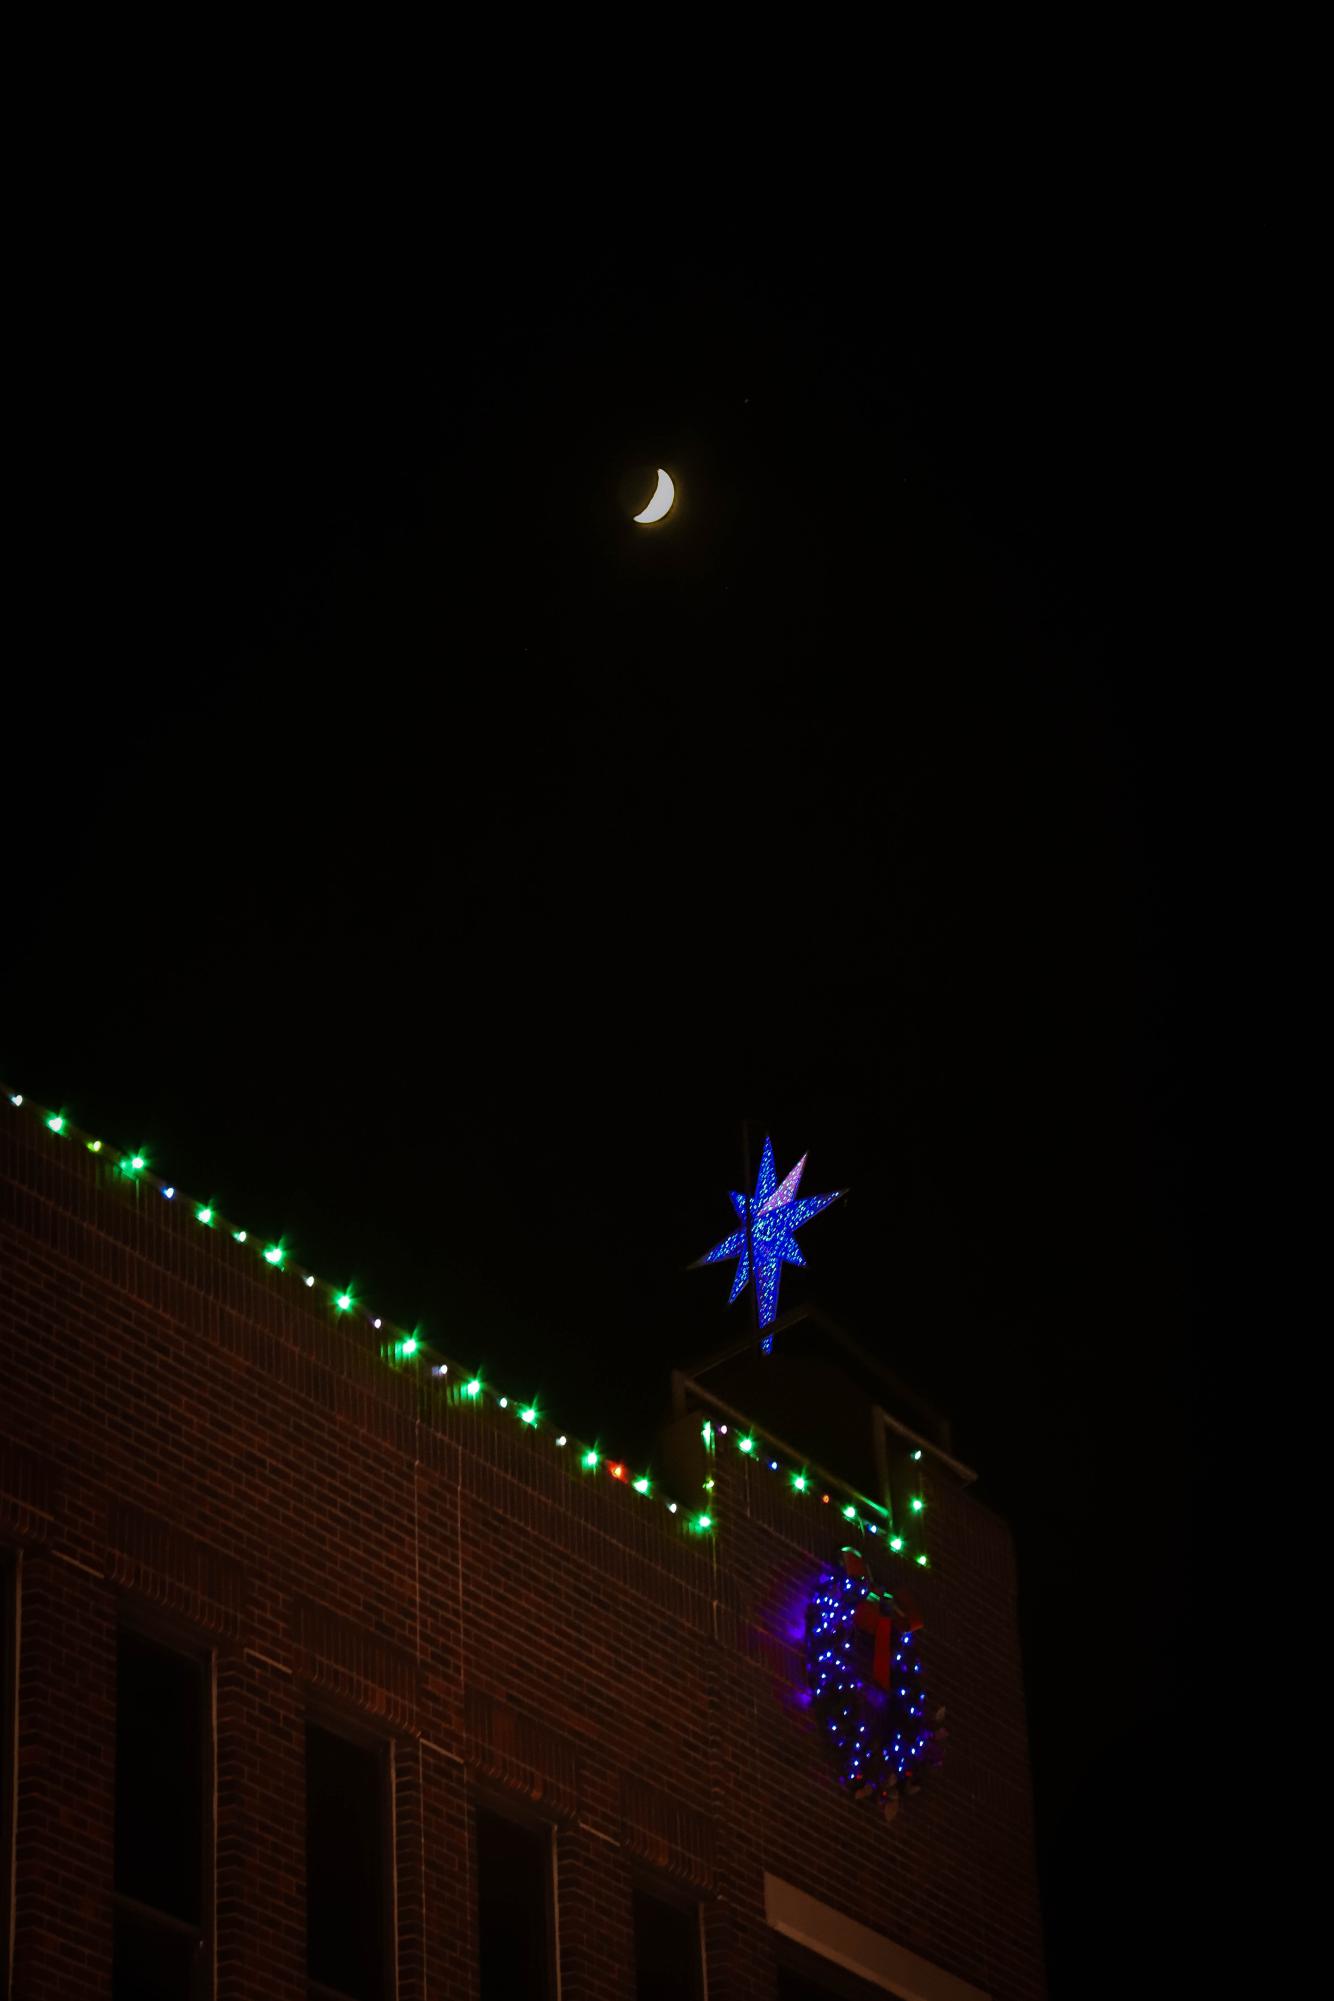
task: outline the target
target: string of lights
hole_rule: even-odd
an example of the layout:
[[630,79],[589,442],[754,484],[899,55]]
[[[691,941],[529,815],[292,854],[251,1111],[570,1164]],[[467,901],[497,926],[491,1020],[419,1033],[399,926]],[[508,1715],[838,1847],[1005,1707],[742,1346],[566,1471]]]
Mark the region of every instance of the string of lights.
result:
[[[375,1312],[347,1286],[328,1282],[295,1261],[284,1238],[269,1239],[232,1224],[210,1200],[200,1201],[158,1175],[145,1151],[122,1152],[80,1129],[65,1110],[41,1106],[6,1085],[0,1087],[10,1108],[26,1113],[59,1141],[82,1145],[108,1172],[128,1184],[155,1190],[161,1198],[182,1208],[199,1227],[227,1236],[240,1247],[254,1247],[265,1266],[326,1301],[336,1316],[365,1324],[379,1339],[381,1356],[391,1367],[424,1367],[444,1395],[466,1408],[491,1407],[510,1414],[534,1435],[550,1439],[555,1450],[567,1453],[583,1475],[606,1475],[659,1507],[689,1534],[708,1535],[717,1527],[716,1480],[711,1472],[703,1479],[704,1505],[690,1508],[660,1489],[650,1472],[633,1472],[627,1463],[554,1427],[536,1398],[516,1399],[497,1391],[480,1373],[460,1369],[417,1329],[405,1330]],[[929,1567],[925,1549],[910,1550],[906,1538],[895,1530],[888,1510],[811,1475],[809,1469],[778,1457],[759,1431],[704,1420],[700,1432],[707,1452],[715,1453],[724,1439],[753,1467],[783,1478],[792,1496],[839,1508],[843,1521],[894,1554]],[[916,1518],[924,1511],[925,1500],[919,1494],[910,1502]]]
[[[907,1538],[896,1530],[890,1510],[853,1493],[852,1489],[836,1489],[835,1483],[813,1477],[810,1467],[776,1455],[773,1446],[758,1430],[704,1420],[700,1432],[707,1450],[718,1450],[718,1440],[726,1439],[754,1468],[782,1476],[792,1493],[827,1506],[837,1505],[843,1521],[878,1541],[878,1545],[926,1570],[931,1565],[925,1548],[911,1549]],[[926,1510],[925,1496],[915,1492],[909,1503],[915,1522],[923,1517]],[[910,1455],[915,1462],[922,1458],[920,1449]]]

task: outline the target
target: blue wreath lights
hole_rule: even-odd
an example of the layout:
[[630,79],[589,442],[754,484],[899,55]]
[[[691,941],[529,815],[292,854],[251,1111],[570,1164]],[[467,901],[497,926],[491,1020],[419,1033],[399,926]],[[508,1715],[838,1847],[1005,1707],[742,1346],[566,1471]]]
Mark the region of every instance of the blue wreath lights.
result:
[[888,1593],[875,1591],[859,1551],[845,1549],[843,1572],[830,1571],[822,1575],[808,1609],[807,1661],[809,1685],[821,1735],[842,1783],[856,1798],[880,1805],[887,1820],[895,1817],[901,1795],[918,1791],[925,1771],[939,1766],[943,1758],[943,1706],[927,1721],[927,1700],[914,1632],[921,1620]]

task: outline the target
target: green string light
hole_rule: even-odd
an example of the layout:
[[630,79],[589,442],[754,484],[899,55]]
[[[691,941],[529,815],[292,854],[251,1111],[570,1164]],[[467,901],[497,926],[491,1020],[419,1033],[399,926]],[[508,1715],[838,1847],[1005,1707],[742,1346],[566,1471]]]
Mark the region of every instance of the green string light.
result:
[[[266,1247],[262,1255],[273,1269],[285,1269],[286,1254],[284,1245],[280,1241]],[[143,1172],[149,1163],[142,1153],[124,1156],[120,1164],[123,1172],[132,1177]],[[411,1358],[419,1351],[420,1342],[414,1333],[394,1343],[394,1354],[401,1358]],[[334,1305],[339,1312],[350,1312],[357,1303],[350,1289],[334,1295]],[[215,1209],[207,1203],[194,1208],[195,1219],[203,1226],[211,1227],[215,1220]],[[463,1394],[471,1400],[479,1399],[483,1390],[482,1379],[474,1376],[463,1385]],[[63,1114],[52,1113],[44,1121],[53,1134],[62,1135],[68,1124]],[[522,1422],[529,1427],[536,1427],[539,1421],[538,1406],[531,1404],[518,1411]],[[601,1460],[597,1449],[590,1448],[581,1455],[585,1470],[595,1470]],[[652,1491],[649,1476],[641,1476],[632,1483],[636,1492],[644,1497]],[[243,1245],[249,1240],[247,1231],[238,1228],[232,1233],[234,1241]],[[703,1515],[696,1518],[696,1526],[703,1530],[712,1526],[711,1516]],[[703,1431],[704,1441],[711,1446],[713,1439],[713,1426],[706,1421]],[[85,1142],[89,1151],[100,1154],[103,1142],[96,1140]],[[312,1274],[303,1274],[303,1282],[309,1290],[316,1281]],[[11,1094],[11,1102],[19,1108],[24,1102],[21,1094]],[[563,1448],[569,1441],[562,1433],[556,1441]],[[744,1451],[753,1451],[753,1439],[743,1443]],[[677,1503],[667,1503],[670,1513],[677,1514]],[[508,1398],[502,1397],[499,1402],[501,1408],[508,1408]],[[378,1317],[373,1324],[378,1328],[380,1324]]]
[[[264,1260],[274,1269],[285,1269],[286,1252],[281,1240],[264,1248]],[[419,1352],[420,1342],[415,1333],[394,1343],[395,1356],[408,1360]],[[122,1158],[121,1169],[130,1177],[143,1172],[149,1163],[141,1152]],[[350,1288],[333,1295],[333,1304],[340,1313],[351,1312],[358,1303]],[[482,1396],[484,1386],[481,1377],[473,1377],[461,1385],[464,1396],[474,1402]],[[526,1427],[537,1428],[541,1416],[535,1403],[520,1408],[517,1413]],[[792,1471],[789,1476],[793,1491],[804,1496],[810,1489],[809,1475],[803,1471]],[[194,1210],[196,1221],[209,1228],[214,1224],[217,1215],[211,1204],[203,1204]],[[581,1452],[581,1464],[585,1471],[595,1471],[601,1462],[601,1454],[593,1447]],[[45,1117],[46,1126],[56,1135],[64,1134],[68,1125],[64,1115],[56,1112]],[[689,1527],[703,1534],[714,1526],[712,1516],[703,1512],[690,1518]],[[738,1436],[737,1445],[743,1456],[753,1457],[757,1441],[752,1433]],[[711,1420],[705,1419],[701,1427],[702,1442],[712,1450],[717,1433]],[[653,1490],[649,1476],[641,1475],[631,1483],[636,1493],[646,1497]],[[886,1537],[891,1550],[900,1555],[905,1549],[904,1537],[896,1534]],[[910,1498],[911,1512],[919,1515],[925,1511],[925,1498],[919,1495]],[[842,1509],[843,1518],[850,1522],[858,1520],[856,1505],[847,1502]],[[242,1245],[249,1241],[246,1230],[233,1231],[234,1240]],[[923,1551],[914,1558],[919,1567],[930,1567],[927,1555]],[[86,1142],[89,1152],[101,1153],[102,1141]],[[920,1447],[909,1453],[913,1462],[920,1462],[923,1455]],[[704,1490],[712,1492],[716,1484],[712,1478],[703,1481]],[[306,1274],[303,1281],[309,1289],[315,1284],[314,1275]],[[667,1502],[668,1511],[674,1515],[679,1511],[676,1502]],[[866,1522],[867,1533],[877,1533],[877,1524]],[[497,1399],[501,1409],[509,1408],[508,1397]],[[23,1098],[13,1093],[10,1101],[21,1107]],[[555,1440],[559,1447],[568,1443],[565,1433]]]
[[[120,1158],[120,1171],[130,1179],[145,1172],[149,1158],[139,1152]],[[264,1262],[276,1271],[286,1270],[286,1249],[280,1240],[264,1249]],[[395,1356],[410,1360],[420,1349],[419,1335],[408,1335],[393,1345]],[[332,1296],[337,1313],[351,1313],[359,1305],[353,1292],[348,1289]],[[58,1138],[69,1130],[65,1113],[44,1114],[44,1125]],[[803,1471],[788,1471],[789,1486],[799,1495],[810,1492],[810,1477]],[[208,1229],[217,1222],[213,1203],[201,1203],[193,1217]],[[476,1403],[484,1390],[481,1377],[470,1377],[462,1387],[463,1396]],[[515,1413],[532,1430],[540,1425],[540,1412],[533,1402]],[[712,1451],[719,1430],[710,1419],[704,1419],[699,1431],[705,1446]],[[580,1455],[580,1465],[591,1474],[602,1461],[602,1455],[592,1447]],[[711,1514],[688,1518],[688,1528],[703,1534],[715,1525]],[[756,1453],[756,1437],[748,1432],[735,1442],[747,1460]],[[630,1483],[638,1495],[652,1494],[652,1480],[645,1474]],[[904,1536],[886,1534],[886,1542],[896,1555],[904,1554]],[[909,1507],[916,1516],[926,1512],[926,1498],[912,1494]],[[860,1521],[855,1503],[846,1503],[842,1512],[845,1521]],[[923,1550],[914,1559],[920,1569],[930,1569],[930,1560]],[[239,1246],[249,1242],[247,1231],[232,1231],[232,1238]],[[89,1153],[102,1153],[102,1140],[84,1142]],[[862,1521],[862,1529],[871,1536],[879,1532],[875,1521]],[[9,1102],[19,1108],[24,1102],[21,1093],[11,1093]],[[914,1447],[907,1457],[920,1464],[922,1447]],[[667,1513],[678,1514],[677,1501],[665,1501]],[[509,1397],[499,1397],[498,1404],[504,1412],[511,1406]],[[314,1275],[305,1274],[303,1283],[310,1289],[315,1286]],[[563,1432],[555,1441],[559,1448],[569,1444]],[[701,1483],[709,1494],[714,1490],[714,1480]],[[770,1467],[778,1472],[777,1459],[770,1459]],[[164,1189],[164,1195],[174,1195],[174,1189]],[[435,1374],[444,1375],[443,1366]],[[381,1327],[377,1318],[372,1325]]]
[[916,1562],[921,1568],[929,1567],[929,1560],[926,1552],[919,1552],[916,1557]]

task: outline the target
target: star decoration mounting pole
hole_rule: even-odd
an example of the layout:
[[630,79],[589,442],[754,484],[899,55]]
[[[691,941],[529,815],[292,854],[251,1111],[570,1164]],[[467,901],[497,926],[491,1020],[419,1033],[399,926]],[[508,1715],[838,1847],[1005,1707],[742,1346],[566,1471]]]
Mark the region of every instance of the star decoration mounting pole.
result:
[[753,1276],[761,1353],[771,1353],[773,1336],[764,1332],[775,1320],[782,1264],[805,1265],[806,1261],[796,1242],[794,1233],[808,1220],[848,1193],[845,1188],[815,1197],[799,1197],[797,1192],[806,1162],[805,1154],[780,1184],[777,1178],[771,1139],[766,1138],[753,1197],[733,1190],[730,1197],[743,1227],[722,1240],[695,1263],[700,1267],[734,1257],[738,1260],[728,1304],[735,1301]]
[[[752,1316],[761,1355],[772,1354],[773,1335],[765,1335],[760,1325],[758,1288],[752,1287],[751,1294]],[[750,1120],[742,1119],[742,1132],[743,1185],[748,1188],[751,1181],[751,1165]],[[751,1206],[747,1201],[745,1222],[746,1234],[746,1252],[749,1270],[754,1270],[753,1225]]]

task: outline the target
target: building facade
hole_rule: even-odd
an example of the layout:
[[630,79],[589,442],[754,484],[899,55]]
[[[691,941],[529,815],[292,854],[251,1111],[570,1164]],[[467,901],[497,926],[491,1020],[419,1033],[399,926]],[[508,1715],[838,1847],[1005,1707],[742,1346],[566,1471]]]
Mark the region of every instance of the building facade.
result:
[[[922,2001],[1034,2001],[1044,1992],[1011,1537],[938,1451],[905,1443],[901,1479],[923,1505],[899,1533],[885,1504],[823,1477],[686,1384],[649,1475],[554,1431],[543,1414],[467,1382],[158,1180],[7,1091],[0,1112],[0,1642],[3,1646],[3,1963],[18,2001],[139,1994],[245,2001],[352,1995],[392,2001],[534,1993],[580,2001],[896,1994]],[[910,1591],[928,1700],[949,1712],[945,1762],[891,1815],[843,1781],[810,1697],[809,1609],[824,1580],[847,1575],[855,1549],[891,1593]]]

